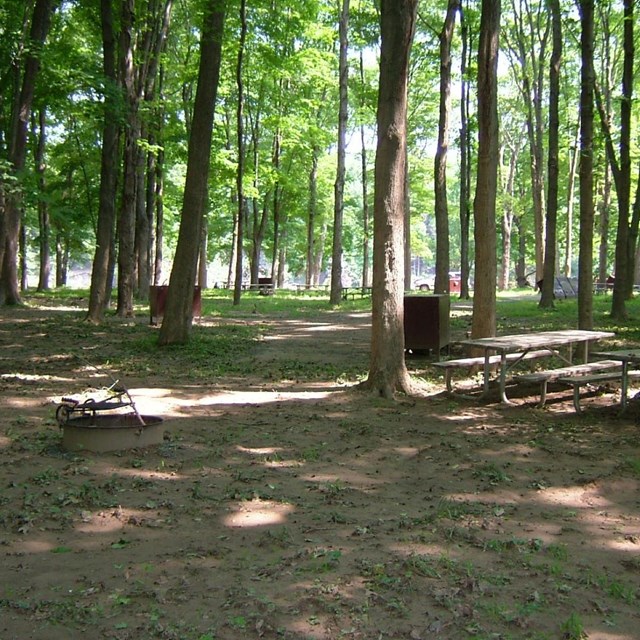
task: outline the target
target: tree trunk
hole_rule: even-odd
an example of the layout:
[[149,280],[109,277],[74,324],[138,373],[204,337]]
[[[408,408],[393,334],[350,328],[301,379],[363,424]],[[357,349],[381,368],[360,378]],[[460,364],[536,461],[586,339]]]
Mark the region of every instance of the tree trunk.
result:
[[554,308],[554,287],[556,259],[557,220],[558,198],[559,164],[559,109],[560,87],[560,67],[562,55],[562,44],[561,13],[559,0],[549,0],[552,24],[552,54],[550,63],[549,82],[549,120],[548,143],[548,163],[547,178],[548,190],[545,229],[546,233],[545,238],[544,265],[542,290],[539,306],[545,308]]
[[186,179],[179,234],[169,286],[164,317],[159,336],[159,345],[186,343],[189,339],[193,316],[193,299],[202,226],[207,198],[207,186],[209,174],[214,112],[220,72],[224,18],[224,4],[217,0],[210,0],[205,8],[204,21],[200,49],[200,60],[191,136],[189,142]]
[[377,118],[378,138],[375,167],[374,238],[371,362],[368,378],[363,386],[388,399],[397,391],[409,393],[413,390],[404,359],[404,333],[403,322],[404,290],[403,244],[404,240],[405,201],[404,197],[407,97],[409,58],[417,11],[417,0],[381,0],[381,39],[380,72]]
[[33,137],[36,141],[35,162],[36,172],[38,179],[38,189],[39,193],[38,202],[39,256],[39,274],[37,291],[47,291],[50,287],[51,258],[50,253],[50,238],[51,234],[49,210],[49,206],[45,196],[46,181],[45,176],[46,167],[44,154],[46,141],[46,111],[44,107],[40,107],[38,115],[38,123],[37,132],[34,121]]
[[317,212],[317,182],[318,156],[319,152],[318,148],[315,144],[312,149],[311,168],[309,175],[309,196],[307,208],[308,210],[306,247],[306,268],[305,285],[310,286],[317,283],[317,273],[315,273],[315,258],[314,254],[315,238],[315,227]]
[[536,274],[536,282],[543,278],[544,242],[545,231],[544,226],[544,186],[543,153],[544,125],[542,115],[544,67],[543,62],[545,58],[549,23],[545,5],[541,2],[537,11],[528,2],[520,0],[519,6],[512,0],[511,6],[515,19],[514,25],[515,41],[507,47],[516,57],[511,62],[515,76],[518,80],[521,96],[527,112],[526,124],[530,153],[531,191],[533,200]]
[[101,169],[98,218],[97,224],[96,245],[93,261],[87,320],[97,324],[103,321],[111,291],[109,264],[114,240],[116,212],[115,194],[118,175],[118,160],[119,130],[115,90],[118,84],[116,68],[116,38],[114,29],[111,0],[101,0],[101,17],[103,52],[103,69],[106,82],[112,89],[105,92],[104,104],[101,158]]
[[461,276],[460,299],[469,299],[469,281],[470,261],[469,257],[470,221],[471,217],[470,204],[471,165],[470,158],[471,153],[470,130],[468,125],[469,103],[469,81],[467,77],[467,70],[471,50],[469,46],[469,34],[464,12],[461,10],[461,36],[462,42],[461,65],[460,129],[460,186],[459,209],[460,231],[460,262]]
[[239,305],[241,299],[243,272],[243,252],[245,221],[245,202],[243,184],[245,157],[244,130],[243,122],[244,112],[243,63],[244,50],[247,30],[246,13],[246,0],[240,0],[240,21],[241,27],[236,69],[236,83],[238,91],[236,119],[238,154],[236,181],[238,202],[237,215],[236,255],[235,272],[235,280],[233,300],[233,305]]
[[624,0],[624,52],[622,86],[620,133],[620,168],[618,180],[615,180],[617,171],[613,170],[618,200],[618,222],[615,252],[615,279],[612,298],[611,316],[615,319],[623,320],[627,318],[626,300],[631,294],[633,286],[633,262],[635,255],[635,244],[630,244],[630,221],[631,155],[630,151],[631,141],[631,123],[634,70],[634,0]]
[[[360,126],[360,135],[361,151],[360,155],[361,165],[362,201],[362,213],[363,227],[362,250],[363,265],[362,270],[362,287],[369,287],[371,282],[370,273],[370,224],[367,164],[367,154],[365,130],[364,122]],[[365,86],[363,53],[361,49],[359,60],[360,81],[362,88],[361,110],[362,108],[364,111],[366,99],[364,90]]]
[[567,204],[565,251],[563,274],[568,277],[572,275],[573,251],[573,224],[574,200],[577,170],[579,153],[578,148],[581,127],[579,117],[576,128],[575,142],[570,150],[570,163],[568,181]]
[[593,0],[580,0],[581,38],[581,79],[580,112],[581,123],[579,180],[580,190],[580,227],[578,276],[580,284],[578,295],[578,328],[589,331],[593,326],[593,292],[591,284],[593,269],[593,235],[594,213],[593,170],[593,104],[594,82],[593,47]]
[[334,305],[339,305],[342,295],[342,240],[343,217],[344,211],[344,192],[346,168],[345,162],[346,152],[346,133],[348,114],[348,40],[349,0],[342,0],[342,5],[339,22],[339,39],[340,43],[339,62],[339,105],[337,151],[337,171],[334,189],[334,214],[330,302]]
[[135,284],[135,230],[136,208],[136,170],[139,150],[138,145],[139,133],[138,103],[136,89],[134,40],[134,0],[123,0],[122,5],[120,43],[120,64],[126,104],[126,125],[124,131],[123,175],[122,186],[122,194],[118,219],[118,289],[117,314],[122,317],[133,317],[133,303]]
[[519,155],[520,155],[520,148],[517,140],[513,140],[503,146],[509,150],[509,165],[505,188],[504,189],[506,198],[503,206],[502,223],[502,257],[498,283],[498,290],[503,291],[509,287],[509,278],[511,259],[511,245],[514,216],[514,207],[513,209],[515,179]]
[[[37,76],[40,68],[39,52],[46,39],[49,29],[51,17],[56,5],[55,0],[36,0],[33,10],[28,40],[26,48],[27,54],[20,84],[20,91],[9,137],[8,157],[13,175],[19,175],[25,168],[29,122],[34,95]],[[23,303],[19,291],[18,272],[18,252],[22,207],[22,198],[19,190],[13,189],[5,195],[4,223],[2,227],[0,258],[0,305],[13,305]]]
[[472,320],[472,338],[480,338],[495,335],[496,325],[496,211],[498,148],[497,77],[498,48],[501,6],[499,0],[482,0],[482,7],[478,56],[478,163],[476,189],[474,203],[475,277],[474,298]]
[[436,224],[436,270],[434,288],[435,293],[449,293],[450,250],[449,237],[449,215],[448,210],[446,173],[449,138],[449,123],[451,107],[451,46],[455,24],[455,16],[459,6],[459,0],[449,0],[443,28],[439,36],[440,44],[440,92],[438,138],[434,163],[435,220]]

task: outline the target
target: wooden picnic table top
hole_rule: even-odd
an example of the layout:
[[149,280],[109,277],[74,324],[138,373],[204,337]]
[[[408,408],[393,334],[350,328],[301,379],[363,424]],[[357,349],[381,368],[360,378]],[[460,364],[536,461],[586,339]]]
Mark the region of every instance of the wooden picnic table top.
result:
[[566,329],[562,330],[544,331],[463,340],[459,343],[466,346],[504,353],[512,351],[525,351],[533,349],[545,348],[577,343],[587,342],[616,336],[613,332],[588,330]]

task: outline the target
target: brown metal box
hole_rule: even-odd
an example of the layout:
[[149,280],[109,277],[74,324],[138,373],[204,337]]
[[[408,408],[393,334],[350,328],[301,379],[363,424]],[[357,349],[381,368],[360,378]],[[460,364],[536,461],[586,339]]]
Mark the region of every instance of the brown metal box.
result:
[[450,343],[450,323],[449,319],[450,305],[450,296],[443,294],[435,294],[431,295],[413,295],[404,297],[404,323],[405,349],[414,350],[432,350],[438,352]]

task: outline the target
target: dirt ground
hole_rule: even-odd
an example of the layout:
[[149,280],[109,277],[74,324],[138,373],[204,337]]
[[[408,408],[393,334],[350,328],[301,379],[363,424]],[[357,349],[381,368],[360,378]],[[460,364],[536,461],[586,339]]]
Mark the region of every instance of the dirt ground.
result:
[[[335,312],[314,320],[260,318],[263,339],[241,356],[247,363],[246,373],[203,381],[190,376],[189,363],[163,355],[156,365],[141,364],[134,354],[124,367],[111,358],[133,330],[141,335],[154,331],[141,316],[118,332],[84,325],[76,309],[33,308],[0,310],[0,639],[6,640],[87,638],[201,640],[254,638],[300,640],[363,639],[553,639],[632,640],[640,638],[640,435],[636,408],[619,417],[611,394],[585,400],[585,414],[575,415],[569,392],[554,392],[546,409],[535,409],[535,397],[520,396],[513,407],[448,398],[423,357],[408,361],[413,374],[429,379],[419,396],[389,402],[358,392],[345,376],[325,380],[304,374],[317,363],[333,362],[337,372],[368,363],[370,325],[368,314]],[[163,417],[164,441],[152,447],[106,453],[68,452],[62,445],[62,432],[54,418],[60,396],[109,383],[107,372],[120,378],[132,394],[139,413]],[[68,356],[79,348],[101,366],[96,369]],[[209,319],[202,323],[213,331],[231,321]],[[282,380],[283,362],[291,373]]]

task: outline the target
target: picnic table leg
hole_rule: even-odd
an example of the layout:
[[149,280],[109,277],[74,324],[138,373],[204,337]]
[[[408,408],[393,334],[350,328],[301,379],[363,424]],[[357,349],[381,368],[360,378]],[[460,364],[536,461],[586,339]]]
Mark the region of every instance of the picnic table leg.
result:
[[508,405],[512,404],[506,396],[506,385],[507,365],[506,352],[503,351],[501,354],[501,359],[499,376],[499,380],[500,398],[502,403]]
[[490,360],[489,350],[485,350],[485,357],[483,375],[483,391],[481,397],[486,397],[489,392],[490,370],[490,365],[489,358]]
[[626,360],[622,360],[622,369],[621,392],[621,412],[625,412],[627,405],[628,381],[628,372],[629,362]]

